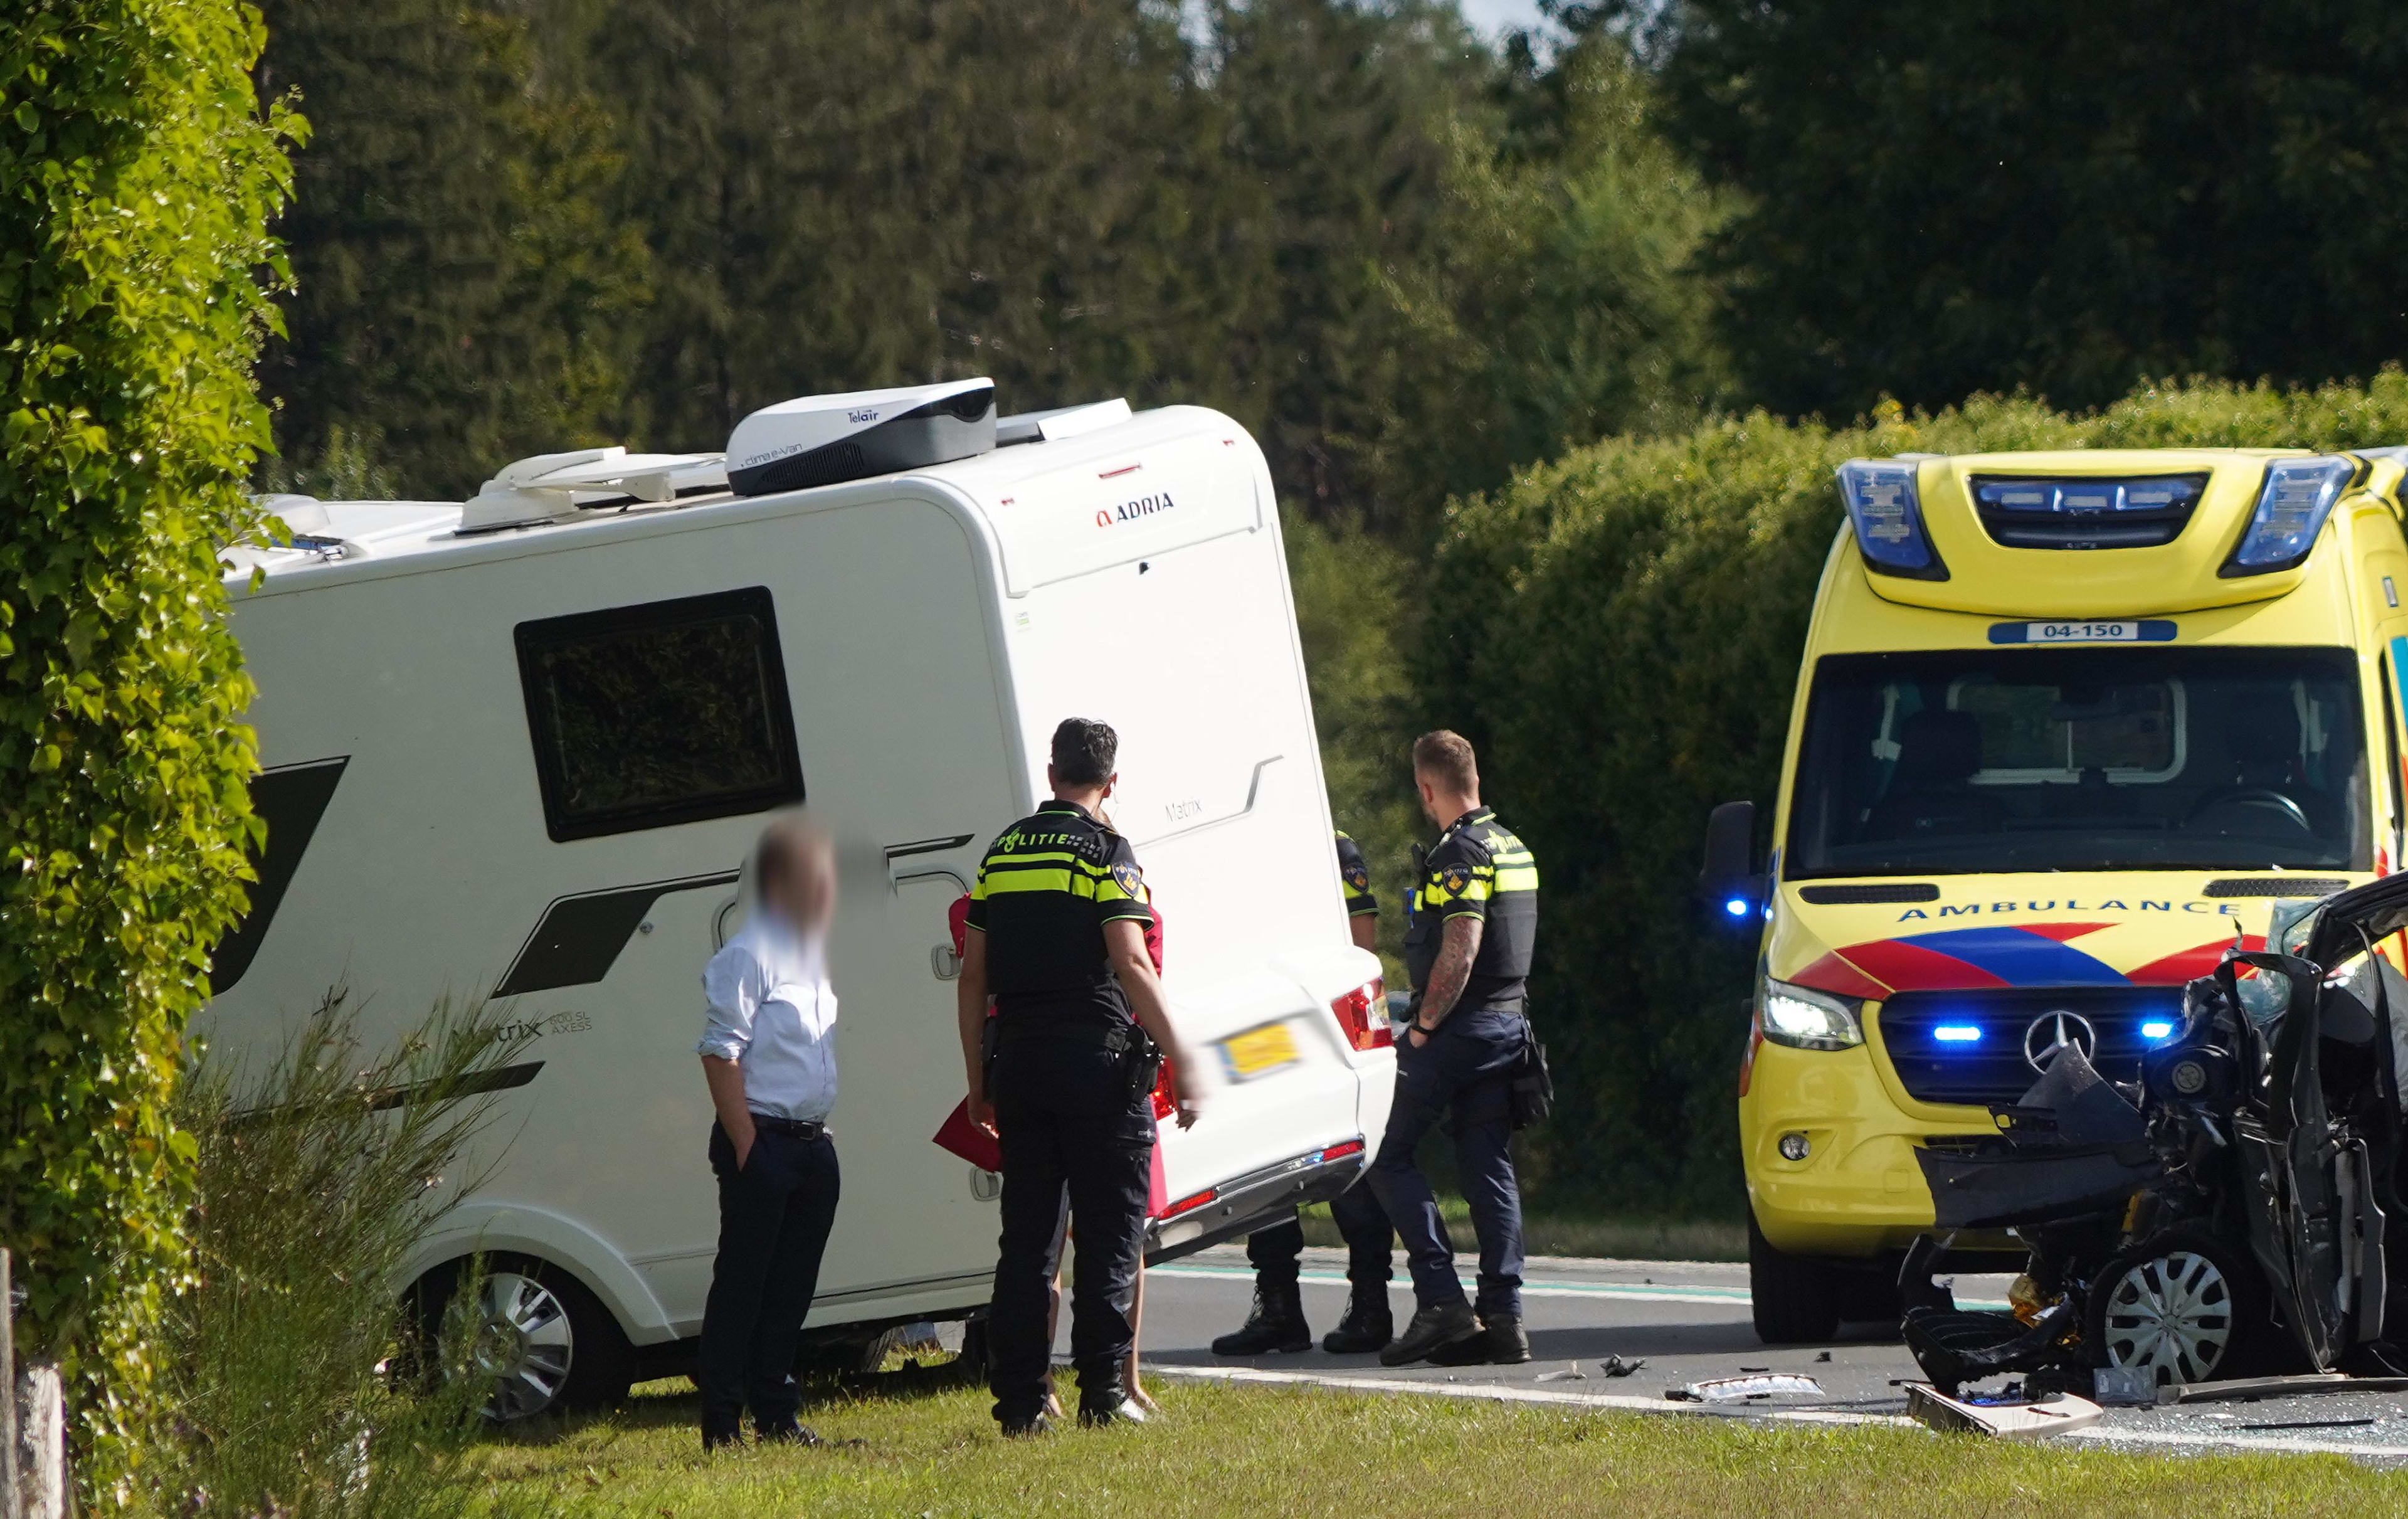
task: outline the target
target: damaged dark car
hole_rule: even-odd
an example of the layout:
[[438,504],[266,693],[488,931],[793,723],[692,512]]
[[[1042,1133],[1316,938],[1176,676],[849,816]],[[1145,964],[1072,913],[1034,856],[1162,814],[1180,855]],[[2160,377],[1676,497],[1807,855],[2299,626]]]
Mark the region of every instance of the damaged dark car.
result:
[[[1935,1202],[1936,1234],[1911,1252],[1902,1273],[1903,1337],[1924,1370],[1944,1391],[1997,1373],[2022,1373],[2029,1386],[2088,1392],[2098,1369],[2124,1368],[2163,1386],[2298,1370],[2396,1374],[2408,1366],[2408,1300],[2398,1297],[2408,1272],[2408,1221],[2401,1205],[2402,1037],[2408,1026],[2408,982],[2377,948],[2408,925],[2408,876],[2394,876],[2314,902],[2279,905],[2264,952],[2231,952],[2215,972],[2185,987],[2181,1028],[2147,1054],[2133,1083],[2104,1078],[2076,1044],[2059,1050],[2020,1102],[1993,1107],[2000,1137],[1969,1151],[1917,1151]],[[2011,1230],[2030,1251],[2008,1313],[1961,1311],[1932,1277],[1956,1231]]]

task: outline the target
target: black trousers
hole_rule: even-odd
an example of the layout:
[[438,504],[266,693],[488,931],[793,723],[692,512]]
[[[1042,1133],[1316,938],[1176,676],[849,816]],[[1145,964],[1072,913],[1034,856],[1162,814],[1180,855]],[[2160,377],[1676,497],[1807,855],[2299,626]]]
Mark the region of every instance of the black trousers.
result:
[[800,1329],[809,1310],[838,1200],[840,1180],[836,1146],[825,1133],[810,1140],[760,1128],[744,1167],[738,1168],[732,1141],[715,1122],[709,1141],[709,1157],[719,1184],[720,1234],[698,1352],[704,1429],[714,1435],[734,1435],[748,1406],[757,1430],[773,1430],[793,1422],[800,1401],[795,1371]]
[[1419,1049],[1399,1043],[1398,1073],[1389,1119],[1368,1179],[1401,1239],[1419,1305],[1426,1308],[1464,1300],[1454,1265],[1454,1244],[1414,1154],[1421,1140],[1441,1117],[1451,1117],[1458,1178],[1481,1250],[1476,1309],[1481,1314],[1520,1317],[1523,1254],[1520,1198],[1508,1144],[1512,1136],[1510,1091],[1529,1031],[1519,1009],[1456,1011]]
[[1117,1404],[1123,1389],[1125,1362],[1136,1337],[1130,1311],[1134,1281],[1140,1266],[1154,1125],[1147,1095],[1130,1092],[1129,1066],[1123,1057],[1078,1039],[1025,1039],[1007,1042],[997,1053],[991,1086],[1002,1152],[1001,1235],[990,1311],[990,1383],[996,1420],[1008,1424],[1032,1419],[1043,1407],[1051,1349],[1048,1309],[1067,1211],[1075,1222],[1076,1250],[1070,1297],[1072,1358],[1079,1374],[1082,1408],[1100,1409]]
[[[1366,1181],[1357,1183],[1330,1201],[1331,1213],[1349,1252],[1347,1277],[1356,1292],[1383,1293],[1392,1275],[1391,1251],[1394,1235],[1389,1217]],[[1293,1287],[1298,1281],[1304,1239],[1299,1221],[1293,1218],[1250,1234],[1246,1250],[1262,1289]]]

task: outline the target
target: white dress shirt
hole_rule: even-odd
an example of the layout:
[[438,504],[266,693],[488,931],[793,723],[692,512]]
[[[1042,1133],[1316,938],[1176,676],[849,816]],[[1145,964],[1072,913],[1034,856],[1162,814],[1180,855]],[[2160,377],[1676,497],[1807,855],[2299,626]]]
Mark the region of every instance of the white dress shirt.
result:
[[824,939],[805,940],[763,909],[710,960],[703,974],[709,1021],[696,1053],[735,1062],[742,1071],[747,1108],[769,1117],[824,1123],[837,1097],[838,1077],[834,1038],[838,1004],[827,976]]

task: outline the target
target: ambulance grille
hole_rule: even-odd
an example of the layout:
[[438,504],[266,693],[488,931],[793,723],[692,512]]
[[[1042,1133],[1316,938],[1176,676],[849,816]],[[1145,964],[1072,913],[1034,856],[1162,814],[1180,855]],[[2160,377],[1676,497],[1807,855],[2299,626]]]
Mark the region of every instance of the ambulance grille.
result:
[[[1967,991],[1899,993],[1873,1014],[1883,1047],[1903,1090],[1919,1102],[1979,1106],[2017,1101],[2040,1077],[2026,1056],[2026,1037],[2035,1020],[2062,1010],[2083,1020],[2094,1032],[2093,1064],[2111,1081],[2136,1082],[2142,1058],[2151,1042],[2142,1030],[2143,1021],[2180,1019],[2181,989],[2176,987],[1998,988]],[[1959,1036],[1967,1027],[1980,1030],[1976,1039],[1940,1039],[1942,1028]]]
[[1940,893],[1935,883],[1870,883],[1802,886],[1799,889],[1801,899],[1814,905],[1886,904],[1914,903],[1938,900]]
[[2209,898],[2260,897],[2291,898],[2317,898],[2347,889],[2351,883],[2343,878],[2272,877],[2269,878],[2232,878],[2212,881],[2203,887],[2201,895]]

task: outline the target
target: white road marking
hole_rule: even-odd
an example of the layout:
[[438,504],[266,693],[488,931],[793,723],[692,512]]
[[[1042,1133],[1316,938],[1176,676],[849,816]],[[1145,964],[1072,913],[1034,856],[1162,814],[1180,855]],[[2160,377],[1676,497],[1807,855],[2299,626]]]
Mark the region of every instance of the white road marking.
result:
[[[1641,1301],[1714,1302],[1746,1307],[1751,1301],[1748,1288],[1666,1283],[1587,1283],[1555,1281],[1525,1282],[1521,1291],[1523,1297]],[[1149,1268],[1149,1276],[1254,1281],[1253,1269],[1182,1265]],[[1305,1270],[1299,1279],[1307,1283],[1347,1284],[1347,1278],[1340,1272]],[[2011,1306],[2008,1302],[1965,1299],[1958,1304],[1966,1309],[2005,1311]],[[1392,1282],[1392,1290],[1410,1290],[1410,1282]],[[1477,1288],[1473,1278],[1461,1278],[1467,1289]]]
[[[1905,1416],[1828,1410],[1689,1404],[1627,1395],[1595,1394],[1495,1383],[1436,1383],[1413,1380],[1275,1371],[1250,1368],[1146,1364],[1147,1375],[1261,1384],[1312,1385],[1333,1390],[1412,1395],[1469,1400],[1574,1407],[1653,1414],[1700,1415],[1818,1425],[1872,1425],[1921,1428],[1917,1422]],[[2408,1459],[2408,1445],[2294,1440],[2245,1435],[2199,1434],[2093,1426],[2055,1438],[2115,1444],[2186,1450],[2238,1449],[2274,1453],[2332,1455],[2363,1459]]]

